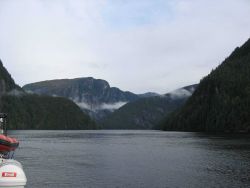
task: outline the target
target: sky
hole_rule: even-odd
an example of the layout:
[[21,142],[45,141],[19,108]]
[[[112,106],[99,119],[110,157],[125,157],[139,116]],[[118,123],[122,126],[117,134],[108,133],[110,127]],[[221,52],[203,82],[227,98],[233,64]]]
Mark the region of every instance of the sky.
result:
[[250,36],[250,0],[118,0],[0,0],[0,58],[17,83],[22,86],[29,83],[46,80],[67,78],[90,77],[107,80],[111,86],[137,93],[154,92],[165,93],[178,88],[196,83],[222,62],[236,47],[242,45]]

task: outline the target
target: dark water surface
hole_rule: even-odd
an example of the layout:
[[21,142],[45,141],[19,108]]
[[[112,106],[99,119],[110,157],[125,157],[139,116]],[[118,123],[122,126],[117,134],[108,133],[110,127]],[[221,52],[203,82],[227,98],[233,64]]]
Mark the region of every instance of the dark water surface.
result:
[[195,187],[199,188],[206,187],[250,187],[250,137],[245,135],[237,136],[209,135],[194,133],[147,131],[109,131],[99,130],[97,131],[12,131],[9,135],[17,137],[20,141],[20,147],[16,152],[15,158],[22,163],[28,179],[28,184],[27,188],[79,188],[84,187],[97,188],[158,188]]

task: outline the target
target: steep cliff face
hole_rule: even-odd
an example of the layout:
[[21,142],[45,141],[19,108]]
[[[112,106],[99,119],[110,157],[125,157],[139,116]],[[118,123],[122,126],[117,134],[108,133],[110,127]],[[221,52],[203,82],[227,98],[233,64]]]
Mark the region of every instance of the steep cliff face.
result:
[[174,113],[165,120],[161,125],[164,130],[198,131],[208,131],[231,132],[245,132],[250,130],[250,38],[243,46],[237,47],[231,55],[219,66],[206,77],[202,79],[196,90],[192,96],[182,108]]
[[0,95],[2,95],[6,93],[12,91],[10,90],[16,89],[20,90],[21,88],[15,84],[15,83],[11,76],[8,72],[3,65],[1,59],[0,62]]
[[103,120],[102,124],[103,128],[108,129],[151,129],[155,127],[165,116],[178,108],[184,104],[188,97],[190,97],[194,91],[197,85],[188,86],[183,88],[178,89],[165,95],[159,96],[160,95],[150,97],[142,98],[137,100],[133,102],[128,103]]
[[25,93],[19,86],[17,86],[12,78],[1,62],[0,63],[0,112],[8,113],[9,120],[8,127],[10,129],[95,129],[96,127],[95,123],[91,120],[89,116],[84,113],[80,108],[71,101],[67,99],[58,97],[40,96]]
[[109,83],[104,80],[91,78],[90,76],[86,78],[66,79],[45,81],[41,82],[34,83],[26,85],[22,88],[26,90],[26,91],[42,95],[58,96],[67,98],[75,102],[79,106],[86,112],[90,115],[96,119],[99,119],[104,117],[111,112],[119,108],[128,102],[137,100],[140,97],[130,92],[124,92],[119,89],[114,87],[110,87]]

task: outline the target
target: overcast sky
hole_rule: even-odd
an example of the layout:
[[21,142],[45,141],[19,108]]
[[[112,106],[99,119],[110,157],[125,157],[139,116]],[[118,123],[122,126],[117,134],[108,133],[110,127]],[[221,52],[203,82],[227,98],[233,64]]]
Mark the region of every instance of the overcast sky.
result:
[[111,86],[116,86],[123,90],[127,90],[137,93],[152,91],[163,93],[190,84],[197,83],[228,56],[234,48],[245,42],[250,36],[250,0],[245,0],[0,0],[0,56],[5,66],[19,85],[45,80],[62,78],[93,77],[107,80]]

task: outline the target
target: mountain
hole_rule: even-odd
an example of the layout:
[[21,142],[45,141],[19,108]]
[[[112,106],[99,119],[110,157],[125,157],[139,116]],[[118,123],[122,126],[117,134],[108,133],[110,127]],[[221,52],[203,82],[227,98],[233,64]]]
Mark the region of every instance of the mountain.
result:
[[169,113],[183,105],[187,99],[187,98],[191,96],[195,89],[196,85],[185,87],[174,91],[165,95],[161,95],[144,98],[139,99],[133,102],[128,103],[110,115],[106,118],[104,120],[101,124],[102,128],[107,129],[151,129],[159,123],[159,121],[163,119],[165,115]]
[[8,113],[8,129],[44,129],[48,130],[51,129],[55,130],[80,129],[95,129],[96,127],[94,123],[88,115],[84,114],[80,108],[71,101],[67,99],[59,97],[55,97],[32,95],[24,95],[20,97],[6,95],[2,97],[2,106],[1,111]]
[[111,87],[107,81],[99,79],[95,79],[91,77],[85,77],[87,78],[65,79],[45,81],[34,83],[28,84],[23,87],[23,89],[29,92],[41,95],[58,96],[67,98],[73,101],[86,112],[91,116],[97,120],[99,120],[111,113],[125,104],[129,102],[137,100],[140,97],[130,92],[125,92],[115,87]]
[[164,130],[193,131],[205,131],[228,132],[246,132],[250,130],[250,38],[245,44],[240,47],[237,47],[229,57],[225,59],[223,63],[210,73],[209,75],[202,79],[196,90],[183,107],[175,112],[161,123],[161,128]]
[[25,93],[18,85],[17,86],[8,71],[3,66],[2,62],[0,62],[0,111],[3,112],[8,113],[8,129],[92,129],[96,128],[95,125],[88,115],[84,114],[80,108],[71,101],[67,99],[57,97],[39,96]]
[[21,88],[17,85],[15,83],[12,77],[11,76],[8,72],[3,65],[1,59],[0,61],[0,96],[12,90],[17,89],[17,90],[21,90]]

